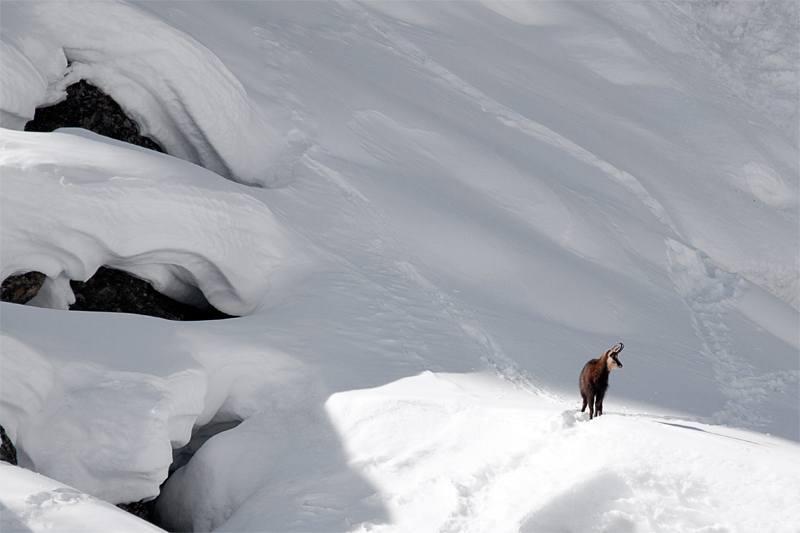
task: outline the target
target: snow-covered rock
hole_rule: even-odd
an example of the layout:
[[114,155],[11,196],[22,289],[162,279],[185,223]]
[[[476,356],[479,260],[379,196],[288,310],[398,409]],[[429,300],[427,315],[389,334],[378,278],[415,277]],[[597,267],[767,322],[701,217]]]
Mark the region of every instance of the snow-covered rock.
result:
[[36,270],[49,276],[31,305],[66,309],[74,300],[68,280],[88,280],[101,265],[122,269],[150,282],[159,291],[179,301],[196,305],[210,304],[231,315],[250,314],[263,300],[275,271],[280,268],[290,246],[279,223],[265,204],[240,192],[228,182],[213,173],[189,163],[77,129],[66,129],[52,133],[25,133],[0,128],[0,167],[2,171],[2,277]]
[[113,97],[140,126],[143,135],[153,138],[170,154],[203,166],[224,176],[246,183],[268,185],[274,181],[274,165],[283,147],[283,142],[260,108],[253,103],[242,85],[216,56],[196,40],[154,16],[145,8],[120,2],[39,2],[11,4],[4,7],[2,24],[3,44],[2,127],[20,129],[32,118],[34,109],[65,98],[67,85],[85,79]]
[[[208,379],[202,367],[174,340],[170,322],[132,315],[69,313],[2,303],[2,407],[0,417],[17,449],[20,464],[113,503],[123,503],[156,497],[172,461],[171,449],[188,443],[194,422],[203,411]],[[139,337],[142,320],[149,321],[147,343]],[[88,331],[85,325],[89,317],[92,325]]]

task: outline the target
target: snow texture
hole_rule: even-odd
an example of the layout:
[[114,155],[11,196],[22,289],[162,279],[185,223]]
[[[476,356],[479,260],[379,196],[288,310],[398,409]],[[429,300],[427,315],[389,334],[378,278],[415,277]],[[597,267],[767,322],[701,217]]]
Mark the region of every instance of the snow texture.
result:
[[75,301],[68,280],[88,280],[100,266],[106,265],[129,272],[152,283],[156,289],[177,300],[196,305],[211,305],[231,315],[250,314],[267,293],[272,273],[280,267],[289,245],[268,206],[240,192],[214,173],[165,155],[152,156],[147,150],[76,129],[64,129],[51,134],[24,133],[0,129],[0,163],[3,167],[2,234],[2,277],[36,270],[49,276],[43,288],[30,305],[64,309]]
[[19,531],[38,533],[52,531],[114,531],[129,533],[155,533],[164,531],[157,527],[133,516],[105,502],[64,484],[25,469],[0,462],[0,471],[3,481],[0,487],[0,499],[2,503],[0,510],[0,527],[4,532]]
[[[797,127],[798,7],[794,2],[317,2],[3,3],[0,255],[3,276],[35,269],[47,274],[46,286],[28,306],[0,304],[0,421],[18,448],[21,464],[56,481],[3,465],[2,530],[125,529],[132,519],[99,513],[95,497],[115,503],[156,497],[156,515],[166,529],[205,531],[798,531],[800,511],[800,235]],[[69,279],[86,280],[102,264],[126,270],[183,302],[216,307],[241,319],[183,324],[123,314],[64,312],[72,298]],[[158,154],[70,128],[46,134],[19,131],[36,107],[62,99],[66,85],[82,77],[108,92],[170,155]],[[591,421],[581,412],[577,381],[583,364],[622,340],[624,369],[612,371],[603,417]],[[185,463],[188,449],[197,452],[163,484],[175,453]]]
[[4,61],[2,127],[19,129],[32,118],[34,109],[64,99],[67,85],[84,79],[109,94],[141,128],[141,134],[153,138],[171,155],[199,164],[217,173],[244,183],[271,184],[275,179],[270,170],[282,146],[280,137],[269,125],[263,113],[249,98],[244,87],[216,56],[196,40],[151,15],[145,7],[115,2],[92,3],[29,2],[4,5],[2,26]]

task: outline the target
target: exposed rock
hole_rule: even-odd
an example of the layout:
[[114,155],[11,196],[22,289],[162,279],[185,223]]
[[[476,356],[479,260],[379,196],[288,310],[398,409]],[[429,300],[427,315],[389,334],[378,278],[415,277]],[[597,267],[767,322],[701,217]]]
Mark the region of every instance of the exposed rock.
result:
[[151,510],[153,506],[151,502],[139,501],[125,504],[123,503],[115,505],[119,508],[144,520],[152,523],[152,515]]
[[10,276],[2,282],[2,286],[0,289],[0,301],[22,304],[24,304],[36,296],[46,277],[45,275],[39,272],[29,272],[24,274],[14,276]]
[[[147,282],[122,271],[101,266],[92,278],[85,282],[72,280],[70,284],[76,299],[70,310],[129,313],[152,316],[172,320],[188,321],[224,319],[232,317],[212,307],[202,309],[176,301],[158,292]],[[22,304],[26,303],[36,295],[46,277],[37,271],[24,274],[10,277],[3,281],[0,296],[0,301]]]
[[36,110],[34,119],[26,124],[24,131],[49,132],[61,127],[77,127],[86,129],[101,135],[161,152],[161,147],[151,139],[140,135],[138,126],[133,120],[126,116],[119,105],[108,95],[96,87],[83,80],[66,88],[67,99],[55,105]]
[[76,302],[70,306],[70,310],[117,312],[139,314],[174,320],[212,320],[232,317],[210,307],[204,310],[174,300],[158,292],[147,282],[122,271],[109,268],[101,267],[90,280],[83,282],[72,280],[70,284],[76,297]]
[[0,445],[0,460],[7,462],[13,465],[18,465],[16,449],[10,439],[7,435],[2,425],[0,425],[0,439],[2,442]]

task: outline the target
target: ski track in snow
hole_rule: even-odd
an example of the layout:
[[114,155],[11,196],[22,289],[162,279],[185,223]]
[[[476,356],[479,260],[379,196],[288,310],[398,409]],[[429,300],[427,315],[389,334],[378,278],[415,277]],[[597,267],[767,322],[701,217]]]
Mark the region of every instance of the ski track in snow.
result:
[[725,316],[735,297],[737,286],[742,280],[740,275],[727,272],[719,268],[707,257],[697,251],[671,239],[666,239],[671,278],[690,312],[696,330],[703,343],[704,354],[712,363],[720,389],[728,398],[725,408],[713,414],[710,419],[717,424],[737,426],[757,430],[764,427],[770,416],[758,406],[765,399],[767,390],[786,392],[790,389],[788,384],[800,380],[800,371],[779,371],[756,376],[752,367],[737,356],[725,322]]

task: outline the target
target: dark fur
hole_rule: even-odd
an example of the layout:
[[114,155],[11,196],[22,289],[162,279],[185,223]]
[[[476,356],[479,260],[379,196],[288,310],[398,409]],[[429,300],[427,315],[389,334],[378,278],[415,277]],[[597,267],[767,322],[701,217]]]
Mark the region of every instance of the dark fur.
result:
[[583,400],[581,412],[584,412],[588,404],[590,412],[590,420],[596,415],[601,417],[603,409],[603,401],[608,385],[608,379],[610,371],[609,367],[609,358],[612,359],[612,364],[618,365],[618,368],[622,368],[622,364],[618,358],[618,353],[625,347],[621,342],[619,346],[606,351],[600,359],[593,359],[586,363],[580,375],[580,389]]

